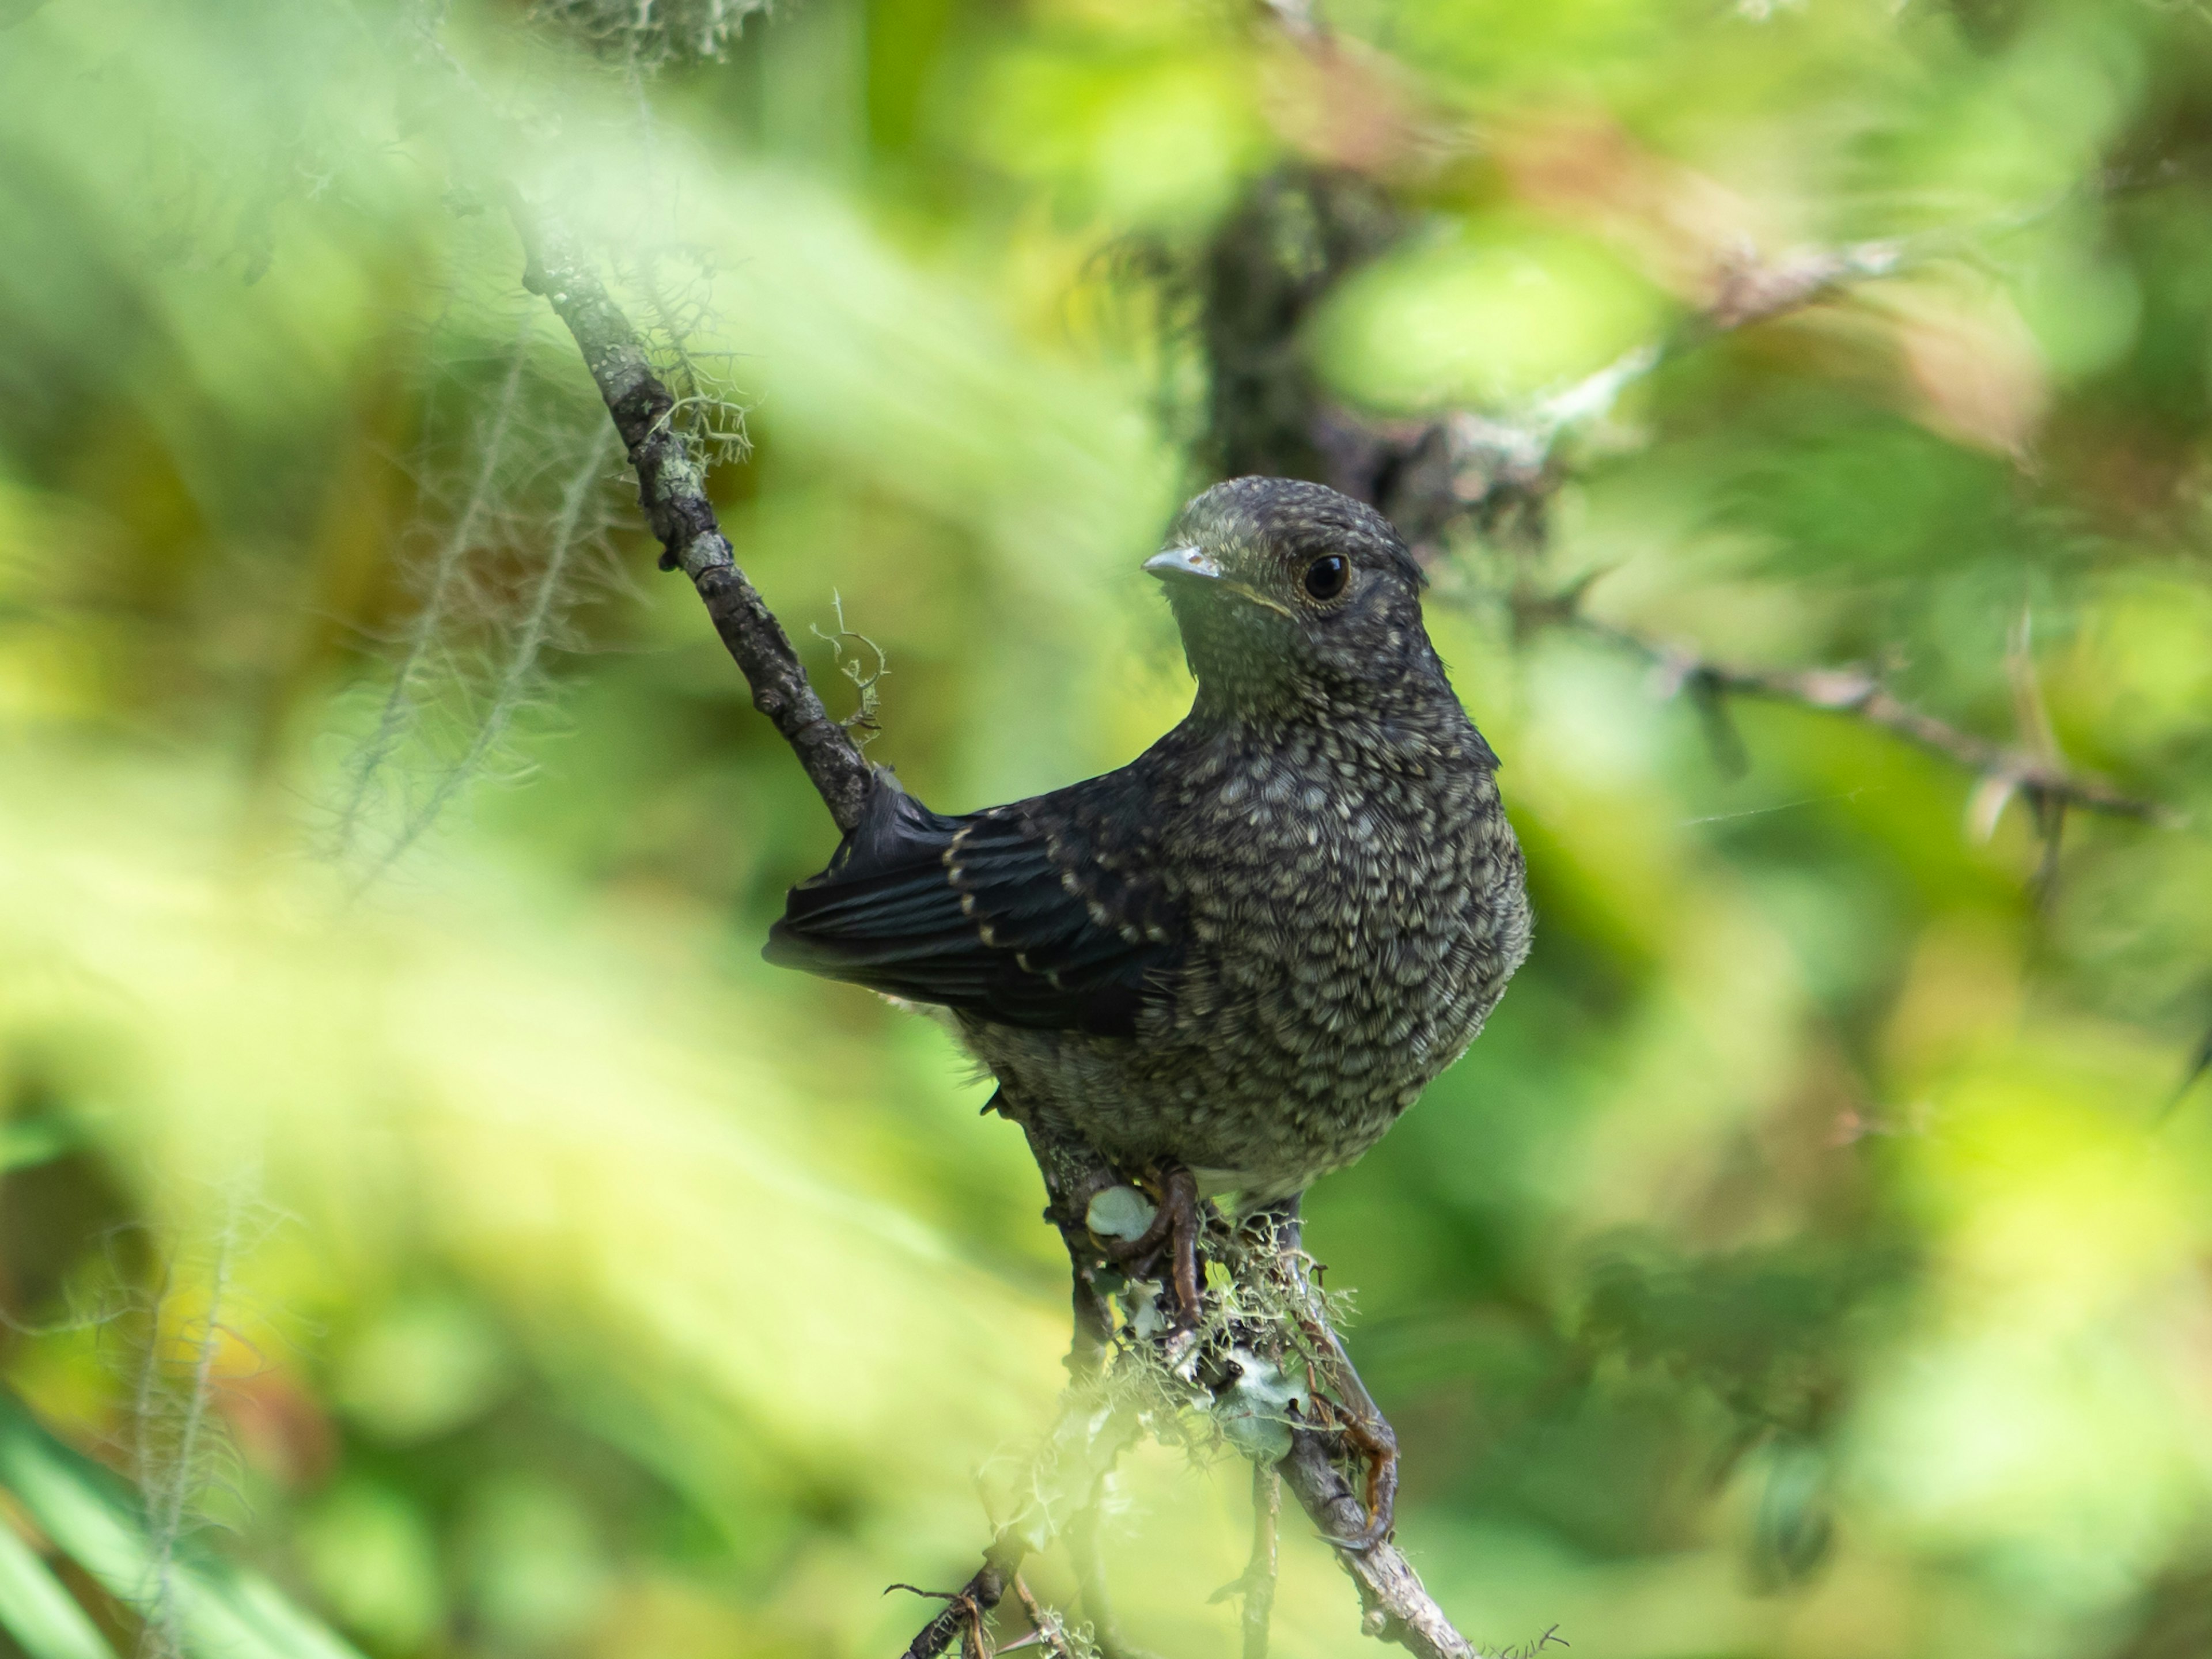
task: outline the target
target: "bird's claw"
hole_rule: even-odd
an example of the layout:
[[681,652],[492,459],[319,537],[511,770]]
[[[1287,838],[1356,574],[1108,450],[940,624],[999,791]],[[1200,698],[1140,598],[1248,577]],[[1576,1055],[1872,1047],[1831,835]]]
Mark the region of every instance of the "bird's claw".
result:
[[1364,1504],[1370,1519],[1366,1527],[1352,1539],[1340,1541],[1343,1547],[1361,1553],[1388,1540],[1395,1528],[1395,1504],[1398,1478],[1398,1451],[1394,1435],[1378,1414],[1370,1422],[1347,1424],[1346,1432],[1354,1447],[1369,1460]]
[[[1353,1553],[1364,1553],[1389,1540],[1395,1529],[1395,1466],[1389,1483],[1390,1491],[1378,1495],[1376,1492],[1376,1470],[1370,1469],[1369,1486],[1370,1501],[1368,1525],[1354,1534],[1345,1536],[1325,1532],[1318,1534],[1323,1542]],[[1395,1455],[1390,1456],[1394,1467]]]
[[1324,1532],[1316,1534],[1320,1540],[1328,1545],[1355,1553],[1364,1553],[1383,1540],[1383,1537],[1370,1535],[1371,1529],[1350,1537],[1346,1537]]
[[1189,1169],[1181,1164],[1169,1162],[1154,1171],[1159,1191],[1158,1206],[1150,1224],[1133,1240],[1094,1237],[1109,1258],[1119,1263],[1139,1263],[1166,1246],[1170,1258],[1170,1282],[1176,1305],[1170,1342],[1189,1351],[1200,1320],[1202,1304],[1197,1261],[1200,1212],[1197,1183]]
[[1342,1372],[1338,1380],[1342,1392],[1350,1396],[1350,1405],[1330,1401],[1339,1419],[1336,1425],[1349,1447],[1365,1460],[1368,1468],[1363,1499],[1368,1522],[1359,1532],[1348,1537],[1323,1534],[1325,1540],[1340,1548],[1362,1554],[1388,1540],[1394,1530],[1399,1455],[1395,1435],[1339,1350]]
[[1353,1553],[1363,1554],[1388,1540],[1395,1528],[1395,1516],[1386,1513],[1371,1518],[1367,1527],[1358,1533],[1347,1537],[1328,1533],[1317,1534],[1323,1542]]

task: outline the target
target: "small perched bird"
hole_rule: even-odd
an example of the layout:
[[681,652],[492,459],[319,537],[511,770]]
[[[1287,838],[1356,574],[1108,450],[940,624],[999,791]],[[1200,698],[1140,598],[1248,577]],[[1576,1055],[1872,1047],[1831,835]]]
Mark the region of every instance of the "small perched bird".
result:
[[[1523,861],[1494,782],[1498,762],[1455,695],[1421,622],[1419,569],[1390,523],[1373,509],[1316,483],[1250,477],[1215,486],[1188,504],[1146,569],[1164,582],[1198,690],[1187,719],[1126,768],[1032,799],[957,817],[930,811],[879,771],[859,823],[823,872],[793,889],[765,951],[769,960],[947,1010],[964,1043],[1000,1080],[997,1104],[1012,1118],[1086,1142],[1126,1173],[1149,1176],[1162,1201],[1140,1238],[1093,1242],[1122,1261],[1170,1259],[1178,1336],[1195,1332],[1202,1296],[1195,1248],[1200,1194],[1235,1191],[1247,1209],[1286,1199],[1361,1155],[1474,1039],[1529,946]],[[1346,1431],[1369,1460],[1366,1530],[1339,1544],[1364,1549],[1389,1534],[1395,1485],[1395,1443],[1346,1364]]]
[[1049,793],[962,817],[932,812],[880,772],[863,817],[823,872],[793,889],[765,951],[770,961],[948,1010],[965,1044],[1000,1081],[1003,1110],[1079,1136],[1127,1172],[1187,1170],[1197,1192],[1236,1192],[1248,1207],[1287,1197],[1362,1155],[1474,1037],[1529,946],[1523,860],[1494,782],[1498,762],[1454,694],[1420,617],[1421,573],[1391,524],[1372,508],[1313,483],[1251,477],[1214,486],[1188,504],[1146,569],[1164,583],[1198,689],[1189,716],[1127,767]]

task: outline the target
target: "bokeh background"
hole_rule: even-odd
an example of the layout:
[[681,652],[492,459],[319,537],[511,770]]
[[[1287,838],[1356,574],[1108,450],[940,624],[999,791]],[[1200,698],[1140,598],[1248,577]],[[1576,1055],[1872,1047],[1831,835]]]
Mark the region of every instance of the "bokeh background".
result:
[[[2180,1659],[2212,1645],[2212,1085],[2185,1093],[2212,996],[2212,15],[2151,0],[1342,0],[1317,45],[1298,17],[1188,0],[795,0],[783,7],[14,0],[0,6],[0,1653],[78,1659],[118,1651],[670,1659],[894,1653],[927,1608],[885,1583],[957,1584],[988,1534],[988,1477],[1049,1419],[1066,1333],[1064,1267],[1020,1140],[933,1025],[757,960],[767,921],[834,836],[678,577],[659,577],[571,345],[526,294],[500,192],[510,179],[588,236],[687,402],[734,545],[842,713],[876,670],[872,753],[940,811],[971,810],[1122,763],[1182,715],[1189,685],[1141,556],[1221,460],[1206,275],[1226,225],[1285,179],[1349,181],[1389,223],[1311,293],[1279,351],[1317,395],[1371,418],[1523,411],[1650,341],[1681,348],[1560,440],[1542,515],[1466,516],[1429,538],[1431,630],[1504,767],[1540,916],[1536,950],[1477,1047],[1366,1160],[1310,1195],[1309,1243],[1358,1301],[1352,1348],[1407,1445],[1400,1539],[1463,1629],[1493,1649],[1556,1632],[1593,1659]],[[2070,813],[2054,866],[2023,800],[1848,716],[1731,699],[1727,732],[1633,649],[1514,603],[1580,583],[1587,613],[1644,639],[1760,668],[1861,665],[1960,730],[2061,755],[2168,809],[2159,824]],[[1132,1634],[1176,1658],[1233,1650],[1245,1472],[1152,1449],[1120,1480],[1107,1546]],[[1896,274],[1697,343],[1717,270],[1893,238]],[[1286,1528],[1277,1653],[1360,1651],[1350,1586],[1297,1524]],[[190,1599],[229,1562],[254,1634]]]

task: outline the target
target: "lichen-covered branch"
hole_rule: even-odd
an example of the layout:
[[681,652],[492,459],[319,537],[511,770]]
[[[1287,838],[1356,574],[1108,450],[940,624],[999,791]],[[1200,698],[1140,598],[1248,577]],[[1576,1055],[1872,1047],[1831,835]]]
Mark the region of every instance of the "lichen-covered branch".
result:
[[[1363,1631],[1425,1659],[1475,1659],[1476,1647],[1456,1631],[1395,1543],[1386,1539],[1364,1549],[1340,1545],[1334,1553],[1357,1588],[1364,1610]],[[1319,1533],[1331,1540],[1358,1539],[1368,1527],[1367,1509],[1335,1462],[1340,1431],[1317,1427],[1292,1429],[1291,1450],[1276,1468]],[[1030,1127],[1030,1139],[1047,1173],[1054,1219],[1068,1214],[1077,1193],[1087,1196],[1118,1181],[1112,1169],[1091,1149]],[[1079,1300],[1094,1304],[1078,1311],[1079,1329],[1110,1330],[1115,1321],[1097,1291],[1097,1253],[1076,1227],[1064,1225]],[[1295,1258],[1302,1242],[1294,1206],[1280,1212],[1264,1249]],[[1366,1398],[1332,1330],[1323,1322],[1323,1333],[1344,1372],[1341,1381]]]
[[[1337,1558],[1357,1587],[1364,1610],[1363,1633],[1395,1644],[1423,1659],[1475,1659],[1478,1649],[1453,1626],[1395,1545],[1386,1541],[1364,1552],[1339,1549]],[[1332,1459],[1328,1435],[1317,1430],[1299,1430],[1293,1434],[1293,1449],[1279,1467],[1285,1484],[1317,1528],[1330,1537],[1353,1535],[1366,1524],[1366,1513],[1352,1486]]]
[[792,748],[842,831],[858,824],[872,769],[847,729],[827,713],[782,627],[737,564],[707,492],[704,470],[672,421],[676,398],[654,372],[638,331],[611,297],[589,255],[559,219],[508,192],[509,212],[526,252],[524,286],[549,301],[573,336],[627,449],[648,525],[663,546],[663,568],[680,568],[693,580],[721,640],[750,684],[754,702]]
[[[1025,1125],[1051,1200],[1048,1213],[1066,1240],[1075,1289],[1077,1341],[1071,1360],[1070,1403],[1093,1402],[1111,1343],[1133,1356],[1147,1339],[1131,1337],[1100,1287],[1101,1255],[1080,1221],[1092,1195],[1119,1182],[1118,1174],[1091,1148],[1032,1123]],[[1334,1553],[1357,1589],[1364,1612],[1362,1630],[1424,1659],[1474,1659],[1478,1650],[1449,1621],[1395,1545],[1386,1539],[1363,1548],[1340,1542]],[[1349,1440],[1342,1427],[1291,1426],[1288,1453],[1273,1464],[1261,1464],[1255,1492],[1263,1492],[1279,1474],[1322,1535],[1333,1540],[1358,1540],[1370,1526],[1366,1506],[1337,1463]],[[975,1576],[916,1636],[902,1659],[935,1659],[967,1628],[962,1607],[989,1607],[1004,1594],[1023,1551],[1048,1542],[1050,1503],[1001,1529]],[[1269,1255],[1256,1271],[1280,1266],[1289,1281],[1306,1288],[1295,1207],[1278,1210],[1256,1249]],[[1262,1650],[1272,1580],[1259,1586],[1262,1556],[1273,1565],[1273,1513],[1268,1514],[1248,1575],[1245,1624],[1247,1651]],[[1072,1478],[1096,1483],[1110,1468],[1128,1430],[1085,1436]],[[1322,1310],[1316,1340],[1328,1356],[1328,1382],[1372,1409]],[[1200,1360],[1189,1385],[1201,1398],[1226,1393],[1226,1383]],[[1094,1517],[1086,1504],[1075,1508],[1070,1526],[1088,1544]],[[1285,1322],[1305,1323],[1317,1317],[1318,1297],[1303,1304]],[[1111,1617],[1103,1607],[1087,1607],[1104,1644]],[[1071,1423],[1090,1413],[1064,1410],[1052,1439],[1064,1437]],[[1254,1264],[1241,1263],[1243,1277],[1255,1276]],[[1247,1326],[1239,1334],[1248,1340],[1258,1334]]]

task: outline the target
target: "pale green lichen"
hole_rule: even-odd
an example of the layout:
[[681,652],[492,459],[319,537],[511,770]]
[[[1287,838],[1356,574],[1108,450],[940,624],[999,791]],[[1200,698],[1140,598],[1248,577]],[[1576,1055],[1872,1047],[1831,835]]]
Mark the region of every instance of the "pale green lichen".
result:
[[1227,1363],[1235,1371],[1234,1380],[1217,1393],[1211,1411],[1212,1419],[1230,1447],[1249,1460],[1270,1465],[1280,1462],[1291,1449],[1291,1430],[1297,1424],[1314,1420],[1311,1383],[1267,1358],[1240,1349],[1231,1352]]
[[[834,632],[825,632],[817,626],[810,628],[814,635],[830,645],[837,671],[854,685],[858,698],[854,712],[840,720],[840,724],[854,735],[862,749],[881,732],[879,684],[890,672],[886,653],[875,640],[847,626],[841,595],[833,591],[832,601],[836,626]],[[857,650],[848,658],[846,641],[866,650],[870,658],[865,659]]]
[[[1301,1249],[1285,1249],[1263,1224],[1233,1226],[1216,1216],[1209,1219],[1201,1252],[1207,1269],[1201,1318],[1194,1334],[1176,1331],[1170,1294],[1160,1281],[1105,1273],[1097,1281],[1118,1317],[1100,1387],[1133,1413],[1145,1432],[1182,1446],[1201,1461],[1230,1450],[1256,1462],[1274,1462],[1288,1453],[1292,1428],[1325,1419],[1315,1396],[1327,1397],[1336,1360],[1331,1334],[1349,1311],[1347,1299],[1319,1288],[1311,1260]],[[1116,1186],[1096,1194],[1085,1218],[1101,1237],[1140,1237],[1154,1214],[1152,1201],[1135,1188]]]
[[720,58],[740,31],[745,18],[767,10],[765,0],[539,0],[532,11],[538,18],[602,54],[649,70],[672,61]]
[[1133,1186],[1118,1185],[1103,1188],[1090,1200],[1085,1218],[1089,1231],[1098,1237],[1132,1240],[1140,1237],[1157,1215],[1157,1205]]

